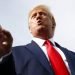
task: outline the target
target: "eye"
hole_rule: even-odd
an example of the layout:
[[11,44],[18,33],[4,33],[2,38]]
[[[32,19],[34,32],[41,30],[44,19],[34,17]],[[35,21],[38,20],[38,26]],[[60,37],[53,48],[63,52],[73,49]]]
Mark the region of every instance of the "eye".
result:
[[32,18],[36,17],[37,13],[33,13],[35,14],[32,14],[31,18]]
[[47,16],[47,13],[43,12],[38,13],[43,16]]

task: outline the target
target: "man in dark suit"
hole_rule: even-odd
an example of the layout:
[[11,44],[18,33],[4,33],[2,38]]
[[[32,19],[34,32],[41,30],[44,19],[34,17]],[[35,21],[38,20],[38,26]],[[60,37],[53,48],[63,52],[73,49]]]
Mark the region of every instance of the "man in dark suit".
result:
[[[49,58],[46,48],[44,44],[46,40],[49,40],[52,44],[52,45],[59,54],[63,60],[65,66],[66,66],[68,73],[69,74],[63,74],[65,75],[75,75],[75,53],[63,47],[62,47],[57,43],[53,41],[54,32],[56,25],[55,20],[51,12],[52,11],[49,11],[48,7],[44,5],[41,5],[37,6],[30,11],[29,16],[29,29],[33,37],[33,40],[29,44],[22,46],[17,46],[12,48],[12,45],[13,39],[10,33],[2,28],[0,26],[0,59],[1,57],[0,62],[0,71],[1,75],[5,75],[5,72],[8,75],[62,75],[62,74],[56,74],[53,67],[50,59]],[[60,72],[60,68],[58,72],[58,73]],[[58,59],[57,57],[57,61],[54,62],[57,62],[58,60]],[[62,71],[64,70],[63,68]]]

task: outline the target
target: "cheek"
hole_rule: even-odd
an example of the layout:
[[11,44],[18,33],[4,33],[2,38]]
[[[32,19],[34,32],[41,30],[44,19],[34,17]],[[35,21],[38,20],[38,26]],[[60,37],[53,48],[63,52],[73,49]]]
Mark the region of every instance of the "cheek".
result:
[[33,28],[37,25],[36,24],[34,21],[30,21],[29,23],[29,27],[32,28]]
[[36,27],[34,23],[32,21],[31,23],[30,21],[29,26],[30,31],[34,31]]
[[49,24],[51,22],[49,18],[44,18],[43,21],[44,23]]
[[29,26],[32,30],[33,29],[37,26],[36,20],[35,19],[31,19],[30,21],[29,19]]
[[34,19],[30,19],[29,22],[34,24],[35,22],[36,24],[36,20]]

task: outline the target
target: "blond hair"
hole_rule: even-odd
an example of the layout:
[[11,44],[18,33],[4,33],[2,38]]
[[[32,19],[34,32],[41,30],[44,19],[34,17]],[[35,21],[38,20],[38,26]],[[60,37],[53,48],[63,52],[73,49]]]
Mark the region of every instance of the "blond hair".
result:
[[29,18],[34,10],[42,9],[47,12],[54,25],[56,25],[55,20],[53,15],[49,9],[49,7],[45,5],[39,5],[35,7],[29,12]]
[[52,14],[49,10],[48,6],[44,5],[39,5],[35,7],[29,12],[29,18],[30,16],[34,10],[41,9],[45,10],[49,15],[51,18]]

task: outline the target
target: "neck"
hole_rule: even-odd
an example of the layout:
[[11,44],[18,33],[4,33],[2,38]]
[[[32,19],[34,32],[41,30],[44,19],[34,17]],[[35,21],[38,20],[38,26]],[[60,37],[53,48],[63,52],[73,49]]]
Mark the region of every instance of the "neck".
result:
[[45,36],[47,37],[41,36],[34,36],[35,38],[39,38],[45,40],[51,39],[53,37]]

